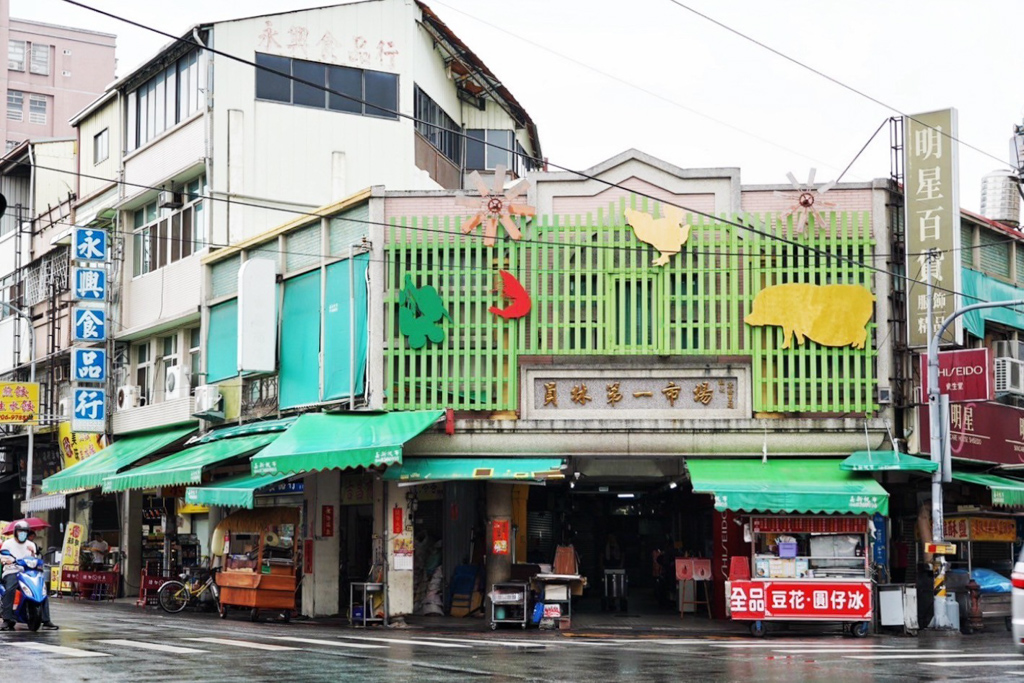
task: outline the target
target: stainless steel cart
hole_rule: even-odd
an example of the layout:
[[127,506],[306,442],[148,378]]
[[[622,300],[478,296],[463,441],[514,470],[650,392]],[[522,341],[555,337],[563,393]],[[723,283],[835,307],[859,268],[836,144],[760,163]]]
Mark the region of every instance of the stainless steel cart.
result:
[[528,621],[529,591],[527,583],[523,582],[494,583],[491,595],[491,628],[496,629],[499,624],[518,624],[525,630]]

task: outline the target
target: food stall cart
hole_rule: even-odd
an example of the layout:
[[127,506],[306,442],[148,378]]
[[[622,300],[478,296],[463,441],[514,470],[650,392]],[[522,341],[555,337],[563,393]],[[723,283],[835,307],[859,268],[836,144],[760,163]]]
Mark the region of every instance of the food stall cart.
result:
[[751,621],[751,633],[756,636],[764,636],[766,621],[820,621],[843,622],[853,636],[862,637],[868,633],[873,605],[868,549],[869,519],[865,516],[751,516],[749,520],[751,540],[751,563],[754,570],[751,580],[731,582],[729,589],[729,606],[732,619]]
[[228,606],[250,608],[250,619],[258,621],[261,610],[279,612],[287,623],[296,607],[296,565],[294,555],[295,535],[299,522],[299,509],[290,507],[270,507],[236,511],[221,521],[214,532],[211,548],[222,556],[221,571],[216,574],[216,582],[220,590],[220,616],[226,619]]
[[[743,540],[749,543],[749,572],[741,579],[733,573],[725,584],[726,610],[732,619],[749,621],[752,635],[764,636],[768,621],[841,622],[849,633],[860,638],[868,633],[873,612],[869,535],[872,514],[888,515],[888,493],[869,475],[840,469],[840,460],[827,458],[691,459],[686,463],[694,492],[712,494],[717,513],[729,512],[744,525]],[[722,543],[734,533],[723,514]]]

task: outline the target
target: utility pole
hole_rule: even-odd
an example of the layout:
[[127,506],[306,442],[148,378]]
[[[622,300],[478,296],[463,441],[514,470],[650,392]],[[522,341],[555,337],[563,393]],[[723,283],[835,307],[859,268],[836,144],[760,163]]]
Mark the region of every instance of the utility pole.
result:
[[[943,456],[948,438],[948,420],[944,420],[940,407],[939,346],[943,334],[957,317],[975,310],[998,307],[1012,307],[1024,305],[1024,300],[1014,300],[979,303],[956,309],[936,329],[933,319],[933,300],[934,286],[932,276],[933,261],[937,255],[934,249],[928,255],[926,274],[927,282],[927,322],[929,331],[934,330],[927,347],[927,376],[930,436],[930,455],[932,461],[937,463],[938,467],[932,476],[932,520],[933,544],[944,544],[943,495],[942,484],[951,474]],[[936,554],[934,561],[934,617],[929,627],[937,629],[952,629],[952,623],[946,610],[945,576],[946,560],[944,555]]]

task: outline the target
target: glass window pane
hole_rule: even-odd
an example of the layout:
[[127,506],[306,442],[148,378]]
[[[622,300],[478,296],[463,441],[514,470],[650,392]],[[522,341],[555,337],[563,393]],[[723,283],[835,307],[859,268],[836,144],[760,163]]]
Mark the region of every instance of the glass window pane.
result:
[[466,148],[466,168],[470,170],[480,170],[486,168],[485,161],[485,131],[481,129],[467,129]]
[[155,95],[154,102],[154,128],[155,134],[159,134],[166,129],[165,112],[165,84],[164,75],[161,74],[153,80],[153,86]]
[[156,267],[159,268],[167,265],[168,249],[168,220],[164,218],[157,226],[155,232],[157,239],[157,252]]
[[187,208],[181,215],[182,219],[181,226],[181,249],[182,247],[181,257],[184,258],[192,254],[192,242],[193,238],[192,231],[192,215],[193,213],[191,208]]
[[127,109],[127,151],[132,151],[137,147],[138,143],[137,118],[137,92],[134,91],[128,94]]
[[486,149],[487,169],[493,169],[500,164],[504,165],[508,170],[511,166],[512,132],[501,130],[487,130],[487,140],[488,144]]
[[171,219],[170,248],[170,262],[174,262],[178,260],[182,257],[181,248],[182,243],[181,226],[181,218],[182,214],[180,212],[174,214]]
[[194,53],[190,56],[189,63],[189,71],[190,89],[189,98],[190,106],[188,110],[190,114],[200,111],[203,93],[200,92],[199,66],[198,53]]
[[178,64],[178,120],[184,120],[190,114],[190,104],[189,95],[190,81],[188,67],[188,58],[182,58]]
[[190,349],[199,349],[201,345],[201,328],[192,328],[189,333],[190,335]]
[[134,234],[133,241],[133,276],[140,276],[143,272],[143,267],[142,265],[144,261],[143,244],[145,238],[143,233],[139,232]]
[[195,213],[193,222],[194,246],[194,250],[202,249],[205,245],[206,229],[205,220],[203,212],[203,202],[197,202],[194,206]]
[[267,70],[271,69],[284,74],[291,74],[291,62],[289,58],[257,53],[256,58],[257,67],[267,67],[256,69],[256,98],[284,102],[291,102],[291,81],[289,77]]
[[[323,108],[325,107],[326,97],[324,89],[311,86],[297,81],[293,81],[293,104]],[[322,85],[326,85],[326,65],[300,60],[293,60],[292,67],[292,73],[295,78]]]
[[358,69],[343,67],[328,67],[328,87],[332,90],[348,96],[344,97],[333,93],[329,93],[329,108],[336,111],[356,113],[361,113],[362,109],[362,72]]
[[145,207],[146,216],[145,214],[145,222],[149,223],[156,220],[157,214],[157,206],[156,202],[152,202]]
[[172,65],[165,70],[164,79],[166,86],[165,120],[167,128],[173,127],[180,119],[178,118],[177,99],[176,67]]
[[397,118],[397,114],[391,112],[397,112],[398,106],[398,77],[394,74],[371,71],[364,71],[364,98],[367,103],[364,110],[366,115],[393,118]]

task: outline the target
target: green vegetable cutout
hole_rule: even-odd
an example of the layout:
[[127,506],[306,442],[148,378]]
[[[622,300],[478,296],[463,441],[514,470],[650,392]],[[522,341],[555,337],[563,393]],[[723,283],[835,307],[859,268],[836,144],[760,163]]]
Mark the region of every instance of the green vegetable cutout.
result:
[[428,339],[435,343],[444,342],[445,331],[438,323],[444,318],[451,322],[451,318],[435,288],[431,286],[416,287],[408,273],[405,277],[405,287],[400,293],[399,301],[401,308],[399,312],[399,325],[401,333],[407,337],[407,342],[410,348],[417,349],[424,347]]

